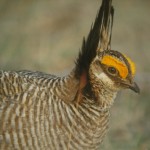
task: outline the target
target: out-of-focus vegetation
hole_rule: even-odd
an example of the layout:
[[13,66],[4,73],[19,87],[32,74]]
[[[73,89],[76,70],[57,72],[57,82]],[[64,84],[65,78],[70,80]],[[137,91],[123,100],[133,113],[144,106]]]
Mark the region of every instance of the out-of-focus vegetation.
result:
[[[87,35],[101,3],[101,0],[57,0],[59,1],[51,0],[24,0],[20,1],[16,0],[11,1],[7,0],[0,0],[0,69],[5,70],[20,70],[24,69],[33,70],[37,70],[50,73],[63,74],[67,73],[73,67],[75,59],[81,46],[83,36]],[[130,56],[135,61],[137,68],[136,80],[141,88],[141,94],[138,95],[130,91],[123,91],[119,93],[115,103],[111,111],[110,129],[102,146],[104,150],[150,150],[150,50],[149,52],[150,44],[150,21],[149,17],[150,13],[150,1],[146,0],[114,0],[113,4],[115,8],[115,15],[113,31],[112,48],[120,51]]]

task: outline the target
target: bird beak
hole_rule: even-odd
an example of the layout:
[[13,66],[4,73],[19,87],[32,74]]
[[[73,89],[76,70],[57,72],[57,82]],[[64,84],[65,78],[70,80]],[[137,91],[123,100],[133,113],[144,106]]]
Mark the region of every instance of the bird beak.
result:
[[140,89],[136,83],[134,81],[133,83],[129,85],[129,88],[135,92],[138,93],[140,93]]

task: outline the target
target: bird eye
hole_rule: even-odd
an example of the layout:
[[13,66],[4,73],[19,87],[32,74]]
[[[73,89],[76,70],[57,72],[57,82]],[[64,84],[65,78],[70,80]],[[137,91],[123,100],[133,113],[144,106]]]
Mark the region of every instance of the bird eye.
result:
[[116,68],[112,67],[108,67],[108,72],[113,75],[116,75],[117,73],[117,72]]

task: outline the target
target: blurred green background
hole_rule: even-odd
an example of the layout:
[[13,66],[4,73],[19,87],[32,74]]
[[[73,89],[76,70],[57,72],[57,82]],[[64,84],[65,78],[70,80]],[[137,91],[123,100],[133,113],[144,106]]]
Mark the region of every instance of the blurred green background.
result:
[[[0,0],[0,69],[5,70],[22,70],[22,69],[43,71],[44,72],[62,75],[67,73],[74,65],[74,61],[78,53],[82,43],[83,36],[87,35],[101,3],[101,0],[41,0]],[[141,89],[141,94],[138,95],[128,90],[122,91],[119,93],[115,103],[111,111],[110,129],[101,148],[107,150],[150,150],[150,49],[150,0],[114,0],[113,4],[115,8],[115,15],[112,42],[112,48],[120,51],[131,57],[135,61],[137,68],[136,80]]]

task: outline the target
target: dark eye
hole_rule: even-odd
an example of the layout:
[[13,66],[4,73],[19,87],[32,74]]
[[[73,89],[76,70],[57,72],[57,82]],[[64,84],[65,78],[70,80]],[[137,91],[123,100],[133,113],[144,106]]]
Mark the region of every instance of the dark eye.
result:
[[117,73],[117,72],[116,68],[112,67],[108,67],[108,72],[113,75],[116,75]]

